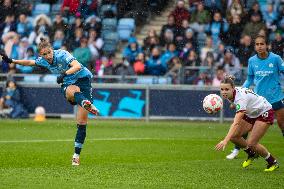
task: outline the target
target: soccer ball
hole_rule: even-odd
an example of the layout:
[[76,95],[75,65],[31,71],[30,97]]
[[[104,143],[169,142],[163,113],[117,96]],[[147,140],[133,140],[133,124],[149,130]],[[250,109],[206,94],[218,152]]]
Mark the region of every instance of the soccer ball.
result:
[[214,94],[210,94],[206,96],[203,101],[203,108],[206,112],[210,114],[214,114],[220,111],[221,109],[222,111],[223,106],[223,102],[222,98],[218,95]]

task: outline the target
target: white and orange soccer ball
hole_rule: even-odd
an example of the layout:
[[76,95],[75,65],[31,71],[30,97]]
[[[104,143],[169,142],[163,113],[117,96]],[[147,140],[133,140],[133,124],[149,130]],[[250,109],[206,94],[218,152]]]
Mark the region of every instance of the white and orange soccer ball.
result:
[[223,102],[222,98],[219,95],[215,94],[210,94],[206,96],[203,101],[203,108],[206,112],[210,114],[214,114],[222,110],[223,106]]

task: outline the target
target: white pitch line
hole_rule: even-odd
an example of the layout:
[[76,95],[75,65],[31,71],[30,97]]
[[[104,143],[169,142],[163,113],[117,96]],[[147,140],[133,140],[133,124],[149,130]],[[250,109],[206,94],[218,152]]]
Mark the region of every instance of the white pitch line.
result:
[[[98,138],[96,139],[88,139],[85,141],[133,141],[150,140],[177,140],[173,138]],[[43,139],[41,140],[16,140],[4,141],[0,141],[0,143],[37,143],[54,142],[71,142],[75,140],[73,139],[67,139],[51,140],[47,140]]]

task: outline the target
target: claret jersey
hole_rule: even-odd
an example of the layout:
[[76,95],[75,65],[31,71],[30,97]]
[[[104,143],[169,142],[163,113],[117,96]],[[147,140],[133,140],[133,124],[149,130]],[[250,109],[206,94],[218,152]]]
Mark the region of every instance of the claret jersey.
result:
[[272,109],[272,105],[263,97],[258,95],[252,91],[253,90],[247,88],[235,87],[235,93],[234,102],[233,102],[236,106],[236,112],[243,111],[245,111],[245,113],[248,117],[252,118],[256,118],[263,114],[265,112],[271,109]]
[[[70,67],[70,63],[74,60],[76,60],[75,57],[74,57],[67,51],[59,49],[60,50],[54,50],[53,58],[53,62],[54,63],[50,64],[44,58],[40,57],[35,60],[36,65],[44,67],[51,71],[51,73],[56,74],[58,74],[68,70]],[[87,77],[92,78],[92,73],[85,67],[81,64],[81,69],[75,73],[73,74],[68,75],[65,77],[64,78],[63,84],[72,84],[76,82],[79,78],[82,78]]]

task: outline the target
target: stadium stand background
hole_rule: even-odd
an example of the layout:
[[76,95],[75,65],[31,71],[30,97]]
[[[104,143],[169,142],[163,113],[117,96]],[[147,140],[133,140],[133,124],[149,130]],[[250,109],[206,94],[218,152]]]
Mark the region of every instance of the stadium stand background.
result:
[[[0,26],[1,44],[2,49],[11,57],[17,59],[34,59],[38,56],[36,46],[41,36],[48,37],[55,50],[60,48],[70,50],[76,58],[93,72],[96,82],[118,82],[151,84],[155,83],[172,84],[187,84],[203,86],[217,86],[224,72],[236,75],[238,83],[242,83],[246,75],[247,60],[254,52],[252,44],[253,37],[260,33],[268,36],[271,42],[269,49],[283,57],[283,42],[284,20],[283,2],[279,0],[266,0],[250,1],[238,0],[228,1],[218,0],[213,3],[209,1],[187,0],[169,0],[165,1],[157,0],[133,1],[95,0],[89,1],[51,0],[30,0],[18,1],[6,0],[1,2]],[[45,77],[48,72],[39,68],[26,68],[21,66],[9,65],[2,61],[0,72],[11,74],[44,74],[40,76],[34,76],[33,81],[54,82],[55,77],[50,76]],[[30,81],[29,76],[24,76],[19,80]],[[120,75],[124,79],[117,79]]]

